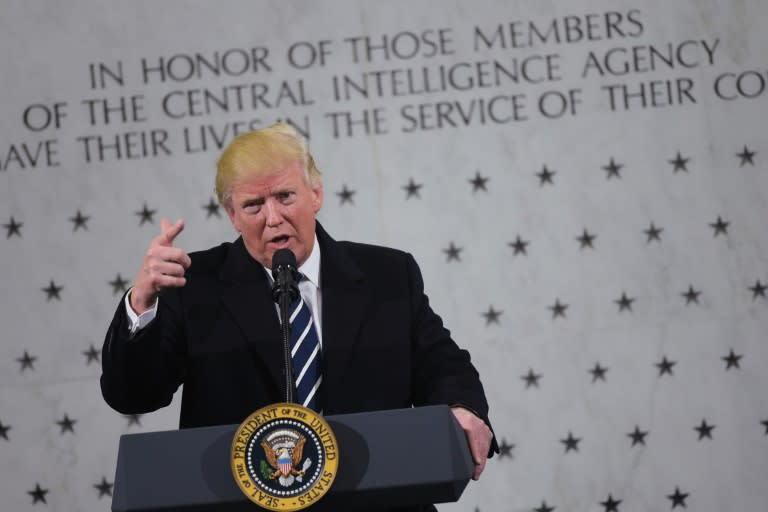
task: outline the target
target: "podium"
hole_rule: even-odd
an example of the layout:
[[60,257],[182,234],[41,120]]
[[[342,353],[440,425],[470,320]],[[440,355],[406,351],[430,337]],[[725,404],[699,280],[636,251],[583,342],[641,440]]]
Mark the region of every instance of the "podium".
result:
[[[465,435],[448,407],[442,405],[330,416],[326,417],[337,439],[340,462],[336,478],[329,492],[308,510],[365,510],[457,501],[473,473],[474,467]],[[112,512],[251,512],[261,510],[240,491],[233,477],[230,460],[231,445],[238,424],[180,430],[123,435],[120,439],[112,505]]]

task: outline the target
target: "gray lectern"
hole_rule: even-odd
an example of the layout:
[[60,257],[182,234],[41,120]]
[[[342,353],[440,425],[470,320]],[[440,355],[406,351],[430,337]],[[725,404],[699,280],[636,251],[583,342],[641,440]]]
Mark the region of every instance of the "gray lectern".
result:
[[[311,510],[373,510],[380,508],[457,501],[475,470],[465,436],[447,405],[331,416],[326,418],[337,438],[340,460],[337,476],[329,492]],[[124,435],[120,439],[112,507],[113,512],[145,511],[204,512],[254,511],[259,509],[239,489],[233,478],[230,462],[230,447],[238,424],[191,429]]]

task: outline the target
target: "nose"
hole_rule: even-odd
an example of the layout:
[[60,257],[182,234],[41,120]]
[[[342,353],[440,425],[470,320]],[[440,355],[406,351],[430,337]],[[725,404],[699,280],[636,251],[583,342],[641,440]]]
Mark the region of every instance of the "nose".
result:
[[266,225],[269,227],[276,227],[280,225],[283,221],[283,217],[280,205],[275,201],[268,199],[265,203]]

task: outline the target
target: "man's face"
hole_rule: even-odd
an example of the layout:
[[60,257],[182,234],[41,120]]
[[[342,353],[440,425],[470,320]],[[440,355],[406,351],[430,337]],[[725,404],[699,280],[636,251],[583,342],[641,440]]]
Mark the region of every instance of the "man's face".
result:
[[241,233],[246,247],[251,256],[264,266],[270,269],[274,252],[279,249],[288,248],[295,254],[298,265],[303,265],[313,248],[315,232],[315,216],[322,206],[323,192],[321,184],[313,188],[305,179],[303,170],[298,163],[286,168],[231,185],[231,203],[226,209],[234,228]]

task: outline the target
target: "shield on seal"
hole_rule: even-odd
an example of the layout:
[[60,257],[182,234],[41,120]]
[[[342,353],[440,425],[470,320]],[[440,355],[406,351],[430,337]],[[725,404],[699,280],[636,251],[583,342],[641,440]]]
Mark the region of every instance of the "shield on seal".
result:
[[278,468],[280,472],[283,476],[289,476],[292,468],[292,459],[287,449],[281,448],[277,458],[278,464]]

